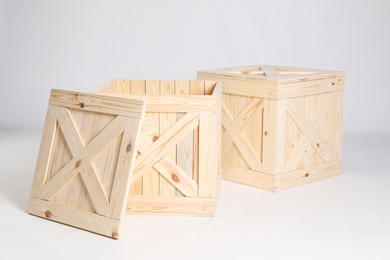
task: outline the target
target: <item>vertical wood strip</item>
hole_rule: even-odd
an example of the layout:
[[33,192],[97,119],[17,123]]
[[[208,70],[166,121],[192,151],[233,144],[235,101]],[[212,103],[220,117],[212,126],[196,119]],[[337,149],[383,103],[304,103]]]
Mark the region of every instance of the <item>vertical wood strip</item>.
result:
[[264,172],[274,175],[276,175],[275,158],[276,160],[276,142],[275,144],[276,138],[276,101],[274,100],[264,99],[263,131],[263,153],[262,151],[263,157],[263,166]]
[[199,161],[199,197],[211,197],[215,196],[216,190],[217,181],[216,176],[218,163],[217,146],[217,119],[215,113],[209,113],[201,112],[199,118]]
[[[181,141],[177,145],[177,156],[176,160],[178,166],[192,178],[193,178],[193,133],[192,133],[186,137]],[[189,85],[189,81],[175,81],[175,95],[189,95],[190,93]],[[177,113],[177,121],[186,114],[184,113]],[[184,196],[178,189],[175,194],[180,197]]]
[[[159,192],[159,173],[152,167],[147,169],[148,172],[143,175],[143,195],[158,196]],[[146,113],[144,120],[142,132],[151,140],[154,141],[158,139],[160,134],[159,129],[159,113]],[[157,80],[148,80],[145,84],[145,91],[146,95],[156,95],[160,94],[160,82]]]
[[[160,113],[160,136],[173,125],[176,121],[176,113]],[[160,196],[175,196],[176,190],[174,186],[169,183],[161,174],[160,177]],[[160,95],[175,95],[175,85],[174,81],[160,81]],[[169,158],[176,163],[176,147],[174,147],[165,155]]]
[[58,107],[51,106],[49,105],[47,112],[39,151],[39,155],[37,161],[32,187],[31,194],[32,197],[36,197],[40,196],[42,189],[43,184],[47,181],[48,173],[50,169],[51,156],[54,143],[54,139],[56,138],[57,127],[58,128],[56,120],[58,111]]
[[[193,178],[196,183],[198,183],[199,167],[199,126],[194,129],[193,136]],[[190,81],[190,95],[204,95],[205,87],[205,85],[203,81]]]
[[[143,80],[131,80],[130,83],[130,90],[131,88],[130,94],[139,94],[144,95],[146,91],[145,88],[145,81]],[[130,194],[133,195],[142,195],[143,193],[143,176],[141,176],[141,177],[131,183]]]

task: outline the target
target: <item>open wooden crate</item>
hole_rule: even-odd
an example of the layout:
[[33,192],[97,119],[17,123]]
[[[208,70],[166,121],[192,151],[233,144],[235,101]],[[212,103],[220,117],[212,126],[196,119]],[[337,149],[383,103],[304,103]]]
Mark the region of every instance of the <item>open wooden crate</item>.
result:
[[213,216],[215,211],[216,200],[220,177],[220,131],[221,127],[220,114],[221,86],[215,81],[170,81],[148,80],[113,80],[95,92],[99,94],[146,101],[146,115],[143,122],[138,153],[135,163],[135,168],[127,204],[127,213],[144,213],[177,214]]
[[149,81],[115,80],[96,91],[100,94],[90,94],[52,89],[28,208],[30,214],[73,226],[118,239],[120,235],[120,228],[124,213],[143,213],[176,214],[210,216],[214,215],[220,178],[220,114],[221,86],[216,82],[194,81]]
[[343,72],[261,65],[253,66],[202,71],[198,71],[198,79],[221,81],[223,85],[222,114],[223,129],[222,136],[222,178],[244,184],[271,191],[278,191],[325,178],[341,174],[342,125],[344,78]]

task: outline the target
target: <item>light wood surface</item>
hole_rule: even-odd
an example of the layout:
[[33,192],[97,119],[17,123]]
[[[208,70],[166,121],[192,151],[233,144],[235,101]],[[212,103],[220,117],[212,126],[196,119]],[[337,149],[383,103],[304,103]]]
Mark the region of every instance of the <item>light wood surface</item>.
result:
[[[125,208],[137,151],[137,147],[146,106],[143,101],[119,98],[106,97],[81,93],[53,90],[50,100],[54,101],[49,106],[45,126],[28,208],[28,213],[84,229],[117,239],[119,238],[121,220],[125,212]],[[74,104],[77,97],[83,105],[77,108]],[[114,115],[115,110],[122,115]],[[110,147],[114,142],[117,147]],[[129,107],[129,111],[121,110]],[[112,188],[106,188],[112,184]]]
[[[344,73],[340,72],[264,65],[260,65],[197,72],[200,80],[218,80],[222,82],[223,88],[222,117],[222,178],[271,191],[277,191],[303,184],[316,180],[340,174],[342,135],[342,128]],[[319,174],[315,167],[320,167]],[[334,168],[327,167],[330,163]],[[295,176],[290,178],[286,176]]]
[[[147,101],[146,114],[142,128],[142,135],[138,151],[128,205],[128,212],[138,212],[164,214],[176,214],[213,215],[215,206],[203,208],[204,199],[210,199],[215,205],[220,178],[221,121],[221,106],[222,86],[215,81],[207,81],[137,80],[114,80],[95,91],[100,95],[128,98]],[[193,213],[190,206],[175,206],[175,200],[179,204],[188,199],[189,205],[193,205]],[[143,93],[135,91],[134,85],[146,89]],[[148,199],[145,206],[140,206],[142,196]],[[141,200],[132,200],[134,196]],[[184,211],[177,210],[184,207]],[[142,190],[136,187],[141,187],[140,182],[142,186]],[[130,205],[134,201],[134,206]],[[153,209],[155,207],[160,210]]]

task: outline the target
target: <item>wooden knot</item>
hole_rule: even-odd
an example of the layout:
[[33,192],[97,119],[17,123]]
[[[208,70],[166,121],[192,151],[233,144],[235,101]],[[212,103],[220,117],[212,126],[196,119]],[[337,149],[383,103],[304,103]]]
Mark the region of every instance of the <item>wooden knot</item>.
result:
[[132,148],[132,144],[130,142],[126,147],[126,152],[129,153],[130,152]]
[[152,141],[154,142],[160,137],[156,135],[154,137],[153,135]]
[[309,177],[309,175],[311,174],[307,173],[303,176],[305,177]]
[[333,83],[332,81],[332,85],[335,85],[334,81]]
[[317,147],[320,147],[320,145],[321,144],[317,143]]
[[173,181],[178,183],[180,180],[176,174],[171,174],[171,177]]
[[264,135],[267,136],[268,134],[267,130],[266,132],[265,130]]
[[49,218],[53,216],[53,214],[49,211],[51,210],[47,210],[45,213],[46,218]]
[[119,239],[119,234],[116,232],[112,232],[112,238],[117,239]]
[[81,165],[81,161],[77,161],[75,164],[75,168],[77,168]]
[[86,107],[84,106],[86,105],[82,102],[78,105],[82,108]]
[[241,73],[245,75],[249,74],[251,72],[247,71],[242,71]]

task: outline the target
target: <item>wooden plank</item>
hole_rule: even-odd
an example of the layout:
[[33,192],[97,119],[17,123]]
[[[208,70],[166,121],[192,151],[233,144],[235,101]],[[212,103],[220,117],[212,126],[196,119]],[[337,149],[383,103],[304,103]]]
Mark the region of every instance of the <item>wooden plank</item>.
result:
[[208,95],[212,95],[216,86],[216,81],[206,81],[204,82],[205,86],[205,93],[206,97]]
[[41,190],[43,185],[46,181],[46,176],[50,173],[48,172],[49,168],[52,154],[53,142],[55,137],[55,133],[57,129],[56,116],[57,118],[58,109],[57,107],[49,106],[47,112],[40,146],[33,182],[31,192],[31,197],[37,197],[41,194]]
[[127,202],[127,208],[126,213],[131,214],[139,213],[143,214],[147,213],[150,214],[161,214],[159,215],[168,214],[170,215],[175,214],[195,216],[213,216],[215,212],[216,204],[216,198],[199,198],[177,197],[164,197],[144,196],[131,196]]
[[258,188],[269,191],[274,191],[276,187],[275,184],[275,176],[267,173],[256,171],[251,170],[240,167],[224,164],[223,163],[222,170],[223,172],[222,177],[223,179],[234,182],[239,183]]
[[280,174],[284,173],[285,165],[285,151],[286,129],[286,116],[287,104],[285,100],[279,100],[276,104],[276,113],[277,127],[274,129],[276,130],[275,137],[275,148],[276,152],[275,157],[276,155],[275,162],[275,172],[276,174]]
[[332,76],[321,75],[317,77],[313,75],[308,76],[306,75],[300,78],[295,77],[292,79],[284,79],[280,77],[276,80],[272,79],[268,81],[264,80],[259,80],[259,76],[253,75],[245,75],[241,78],[239,74],[233,74],[229,76],[225,75],[221,75],[217,73],[211,74],[210,73],[198,72],[198,79],[203,80],[213,81],[217,80],[223,82],[223,93],[226,93],[238,95],[255,97],[278,100],[311,95],[340,91],[344,90],[344,75],[332,77]]
[[[131,95],[140,95],[143,97],[145,97],[145,91],[146,93],[145,85],[145,81],[143,80],[131,80],[130,82],[131,92],[130,90]],[[131,182],[130,191],[130,195],[142,195],[143,193],[143,176],[140,176],[142,177],[136,179]]]
[[216,106],[216,100],[211,96],[205,96],[197,95],[196,97],[190,96],[180,96],[168,95],[163,98],[159,95],[144,95],[128,94],[107,93],[103,94],[99,94],[102,96],[124,98],[126,98],[145,101],[148,104],[146,112],[148,113],[153,112],[180,113],[195,112],[215,112]]
[[341,160],[337,160],[301,169],[287,173],[276,176],[276,186],[275,191],[279,191],[290,188],[316,181],[321,180],[325,178],[336,176],[341,174]]
[[119,237],[119,232],[121,224],[121,220],[106,217],[84,211],[81,211],[77,209],[63,205],[58,204],[35,198],[30,198],[28,205],[28,213],[50,220],[62,223],[83,229],[89,231],[93,232],[116,239],[120,238]]
[[199,197],[213,197],[216,195],[217,187],[218,155],[217,138],[217,124],[216,114],[212,113],[200,113],[199,118],[199,183],[198,187],[199,191]]
[[84,111],[88,111],[101,113],[135,117],[138,118],[142,112],[142,108],[144,103],[143,101],[109,96],[107,95],[90,94],[60,90],[52,89],[50,98],[49,103],[50,105],[61,106],[76,109],[81,109]]
[[265,65],[262,65],[258,68],[264,72],[266,77],[268,78],[266,79],[276,79],[280,78],[280,74],[278,72],[274,67]]
[[[143,195],[150,196],[157,196],[159,193],[159,173],[153,167],[149,167],[151,168],[145,169],[146,173],[143,176]],[[147,112],[144,121],[142,129],[143,134],[145,134],[151,142],[153,142],[158,139],[160,135],[159,126],[159,114],[152,112]],[[148,80],[145,87],[146,95],[158,95],[160,92],[160,82],[156,80]]]
[[[177,153],[176,154],[176,160],[177,164],[186,174],[192,178],[193,174],[193,131],[188,136],[184,138],[177,144],[176,149]],[[176,81],[175,86],[175,95],[190,95],[189,85],[189,81]],[[183,117],[186,113],[177,113],[177,120]],[[176,196],[183,196],[183,193],[178,190],[176,192]],[[195,194],[197,194],[197,190],[195,190]]]
[[135,156],[137,152],[136,148],[138,145],[141,137],[141,133],[142,119],[128,119],[125,125],[125,127],[120,148],[119,156],[115,173],[115,177],[112,190],[111,197],[109,212],[109,216],[115,218],[120,219],[125,212],[125,207],[129,192],[133,169],[134,171],[135,160]]
[[[162,143],[164,139],[169,142],[171,137],[166,138],[169,135],[174,134],[169,132],[171,126],[175,125],[176,119],[176,113],[167,113],[163,112],[165,113],[160,113],[160,138],[154,144]],[[159,179],[160,187],[160,196],[175,196],[177,190],[171,185],[169,181],[164,178],[161,174]],[[170,96],[175,94],[175,81],[160,81],[160,94],[166,96],[170,95]],[[169,158],[175,161],[176,159],[176,145],[178,141],[185,137],[186,136],[182,136],[177,142],[174,143],[174,146],[170,145],[168,149],[162,149],[159,157],[160,158],[165,154]],[[148,156],[150,150],[146,150],[141,154],[139,158],[144,158],[144,156]],[[150,165],[154,165],[157,160],[154,160]],[[153,159],[158,158],[151,155]]]
[[277,175],[276,168],[276,152],[277,154],[276,147],[276,131],[277,125],[276,110],[277,112],[276,103],[278,101],[264,99],[263,102],[264,107],[263,124],[263,161],[262,159],[263,167],[263,171],[272,175]]
[[[193,180],[197,183],[198,183],[199,169],[199,126],[196,126],[193,132]],[[205,91],[204,81],[190,81],[190,95],[197,95],[197,97],[200,95],[204,95]]]

